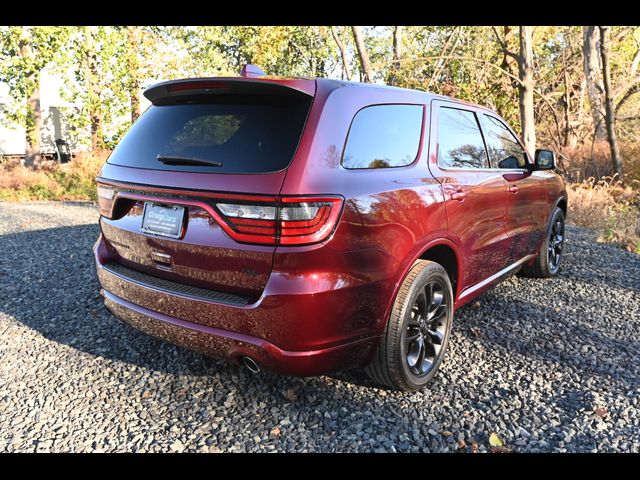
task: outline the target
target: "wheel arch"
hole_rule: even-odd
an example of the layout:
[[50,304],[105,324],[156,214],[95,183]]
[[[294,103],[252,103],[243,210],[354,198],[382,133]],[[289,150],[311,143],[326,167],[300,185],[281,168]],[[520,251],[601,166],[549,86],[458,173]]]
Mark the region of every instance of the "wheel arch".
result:
[[567,211],[568,205],[567,199],[565,196],[561,196],[555,203],[554,205],[554,209],[557,207],[561,209],[566,219],[567,215]]
[[410,270],[417,261],[422,260],[430,260],[438,263],[444,267],[452,282],[452,286],[454,301],[456,301],[460,288],[463,269],[462,260],[455,243],[450,239],[442,237],[430,241],[426,243],[405,263],[401,273],[398,278],[391,298],[385,312],[384,322],[382,322],[382,331],[386,327],[389,317],[400,288],[403,282]]
[[459,292],[460,276],[462,269],[460,258],[456,251],[454,244],[452,243],[441,242],[425,248],[417,260],[428,260],[433,261],[441,265],[446,270],[451,282],[454,298],[455,300]]

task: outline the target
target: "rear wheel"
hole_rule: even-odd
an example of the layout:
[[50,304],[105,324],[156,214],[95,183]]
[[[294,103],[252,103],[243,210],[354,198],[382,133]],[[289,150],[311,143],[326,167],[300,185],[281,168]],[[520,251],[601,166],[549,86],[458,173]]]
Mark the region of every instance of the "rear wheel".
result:
[[565,219],[563,211],[557,206],[551,216],[548,224],[545,237],[541,245],[536,258],[532,265],[523,267],[522,273],[527,276],[546,278],[556,276],[559,271],[565,237]]
[[414,265],[403,282],[397,295],[388,323],[373,361],[365,370],[375,382],[395,389],[407,391],[417,390],[425,386],[435,375],[444,357],[452,325],[453,311],[453,294],[450,279],[445,269],[435,262],[421,260]]

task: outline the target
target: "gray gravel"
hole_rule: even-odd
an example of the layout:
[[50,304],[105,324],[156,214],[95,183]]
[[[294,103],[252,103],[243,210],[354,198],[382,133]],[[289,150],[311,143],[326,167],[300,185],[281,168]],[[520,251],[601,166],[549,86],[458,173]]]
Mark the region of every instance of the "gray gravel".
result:
[[597,244],[591,231],[568,226],[568,239],[561,277],[549,281],[513,277],[457,313],[448,355],[436,380],[424,391],[407,395],[374,388],[362,373],[352,372],[310,379],[289,378],[267,373],[254,377],[238,367],[160,342],[114,320],[101,306],[90,249],[97,236],[97,209],[89,203],[0,204],[0,451],[399,451],[458,451],[489,451],[489,435],[495,431],[509,449],[516,451],[607,451],[640,452],[640,257],[611,246]]

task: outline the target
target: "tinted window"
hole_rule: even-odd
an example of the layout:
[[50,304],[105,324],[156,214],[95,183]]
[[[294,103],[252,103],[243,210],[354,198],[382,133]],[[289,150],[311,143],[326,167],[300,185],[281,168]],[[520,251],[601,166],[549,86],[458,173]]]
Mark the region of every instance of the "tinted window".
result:
[[438,164],[445,168],[489,168],[488,160],[483,140],[476,116],[472,111],[441,107],[438,114]]
[[[228,173],[259,173],[276,171],[287,167],[292,159],[299,141],[310,105],[310,98],[281,96],[247,96],[227,95],[204,103],[151,106],[130,129],[109,158],[109,163],[148,169],[197,172]],[[168,165],[157,160],[158,155],[203,159],[222,163],[221,167],[198,165]]]
[[416,105],[378,105],[364,108],[357,113],[352,123],[348,137],[342,161],[343,166],[350,169],[399,167],[409,165],[415,160],[419,147],[422,127],[423,107]]
[[526,155],[515,137],[502,122],[495,118],[484,114],[485,121],[483,127],[484,134],[492,164],[495,168],[522,168],[527,164]]

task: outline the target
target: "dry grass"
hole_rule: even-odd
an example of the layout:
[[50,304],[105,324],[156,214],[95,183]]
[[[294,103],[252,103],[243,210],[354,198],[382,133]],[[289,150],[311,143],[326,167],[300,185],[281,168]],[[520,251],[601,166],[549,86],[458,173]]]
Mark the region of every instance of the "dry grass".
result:
[[88,154],[79,154],[70,163],[62,165],[55,162],[45,162],[40,170],[35,171],[15,162],[6,162],[0,165],[0,200],[18,201],[39,200],[96,200],[95,178],[110,151],[99,151]]
[[630,251],[640,254],[640,182],[634,180],[624,185],[620,182],[615,177],[605,177],[598,181],[594,178],[590,178],[581,182],[567,184],[569,199],[569,220],[576,225],[597,229],[599,233],[599,241],[618,244]]
[[[592,178],[599,179],[605,177],[610,177],[614,175],[611,159],[609,143],[605,141],[590,143],[574,148],[563,147],[560,151],[558,157],[558,168],[566,180],[570,182],[582,182]],[[631,183],[634,179],[640,182],[640,142],[627,142],[620,145],[620,150],[623,161],[623,168],[626,180]]]

